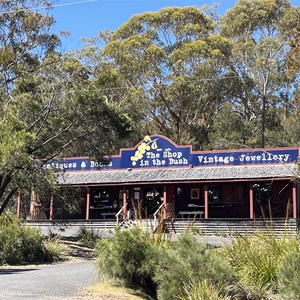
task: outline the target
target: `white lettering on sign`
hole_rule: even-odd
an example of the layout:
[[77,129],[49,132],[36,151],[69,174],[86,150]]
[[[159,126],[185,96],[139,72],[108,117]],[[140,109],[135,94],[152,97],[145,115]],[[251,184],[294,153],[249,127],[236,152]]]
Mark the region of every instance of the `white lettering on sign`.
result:
[[288,162],[290,159],[290,154],[277,154],[267,153],[263,153],[261,154],[241,154],[236,156],[236,158],[233,156],[213,155],[215,156],[202,155],[198,155],[198,160],[200,164],[229,164],[233,163],[235,159],[240,162],[243,163],[255,163],[257,162],[262,163],[275,162],[273,163],[280,162]]
[[45,166],[46,169],[51,169],[49,168],[64,170],[69,170],[76,169],[77,167],[77,163],[73,162],[74,163],[69,163],[65,162],[67,163],[51,162],[53,163],[47,163]]
[[97,168],[107,166],[112,166],[112,162],[107,163],[109,164],[104,164],[101,162],[98,163],[98,162],[91,160],[90,163],[90,167],[93,168]]
[[184,165],[182,164],[186,165],[188,164],[188,160],[186,158],[180,159],[169,158],[169,165]]
[[270,153],[263,153],[260,155],[251,155],[241,154],[239,160],[242,162],[254,162],[258,161],[267,162],[277,162],[275,161],[282,162],[288,162],[289,160],[290,155],[288,154],[278,154],[278,155]]
[[183,153],[180,151],[171,151],[171,149],[166,149],[164,150],[159,152],[149,151],[145,153],[145,159],[141,159],[140,163],[139,161],[139,166],[143,167],[151,165],[150,164],[150,163],[154,166],[164,166],[168,165],[172,166],[181,165],[187,165],[189,164],[188,159],[187,159],[183,157]]
[[183,155],[182,152],[178,152],[164,151],[163,154],[163,158],[178,158],[178,159],[182,158]]
[[146,152],[146,158],[149,159],[160,158],[160,153],[156,153],[149,151],[151,152]]
[[234,161],[234,157],[232,156],[220,156],[214,155],[216,156],[198,156],[199,163],[207,164],[211,164],[218,163],[228,164]]

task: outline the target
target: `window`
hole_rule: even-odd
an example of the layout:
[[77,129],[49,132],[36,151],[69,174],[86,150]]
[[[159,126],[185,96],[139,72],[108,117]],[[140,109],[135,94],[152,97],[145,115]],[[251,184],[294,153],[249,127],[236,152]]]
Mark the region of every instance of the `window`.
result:
[[212,186],[208,187],[208,200],[209,204],[218,204],[222,202],[222,191],[221,186]]
[[191,199],[199,199],[200,197],[200,193],[198,188],[192,188],[191,191]]
[[95,190],[94,193],[93,199],[94,203],[94,207],[109,207],[109,192],[110,191],[102,189],[104,190]]
[[254,199],[258,204],[269,203],[267,202],[271,200],[272,189],[272,187],[271,183],[255,183],[254,185],[253,183]]

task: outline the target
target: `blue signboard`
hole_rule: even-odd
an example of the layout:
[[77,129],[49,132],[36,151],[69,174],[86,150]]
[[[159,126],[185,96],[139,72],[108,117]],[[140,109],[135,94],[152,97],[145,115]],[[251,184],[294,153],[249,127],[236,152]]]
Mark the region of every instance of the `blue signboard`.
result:
[[249,150],[205,151],[192,151],[192,146],[178,146],[166,137],[159,135],[153,135],[151,136],[146,136],[136,147],[127,149],[121,149],[119,154],[105,159],[105,162],[87,158],[74,158],[57,160],[46,163],[46,168],[53,168],[57,170],[68,171],[100,170],[105,169],[142,168],[147,168],[186,167],[191,166],[195,167],[206,166],[221,166],[236,165],[263,164],[292,163],[298,161],[299,152],[299,148],[288,148]]

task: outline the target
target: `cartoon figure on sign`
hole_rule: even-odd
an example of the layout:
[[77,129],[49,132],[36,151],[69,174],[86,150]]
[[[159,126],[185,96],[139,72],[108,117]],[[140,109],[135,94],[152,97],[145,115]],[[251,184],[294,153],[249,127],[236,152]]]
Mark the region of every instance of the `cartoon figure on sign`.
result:
[[141,160],[146,152],[147,151],[151,149],[157,149],[157,142],[156,144],[157,139],[153,140],[152,141],[151,137],[148,135],[144,137],[143,142],[139,145],[137,150],[136,151],[134,156],[131,156],[132,166],[136,166],[138,160]]

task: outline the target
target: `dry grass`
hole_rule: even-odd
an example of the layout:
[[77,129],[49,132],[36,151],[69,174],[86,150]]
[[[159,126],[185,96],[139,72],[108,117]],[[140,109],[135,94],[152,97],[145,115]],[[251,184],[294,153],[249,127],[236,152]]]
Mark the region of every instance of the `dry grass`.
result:
[[86,289],[84,294],[77,298],[79,300],[90,300],[94,299],[99,300],[151,300],[151,298],[143,293],[139,291],[122,287],[117,281],[109,280],[90,287]]

